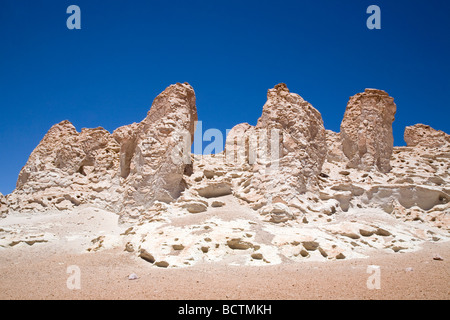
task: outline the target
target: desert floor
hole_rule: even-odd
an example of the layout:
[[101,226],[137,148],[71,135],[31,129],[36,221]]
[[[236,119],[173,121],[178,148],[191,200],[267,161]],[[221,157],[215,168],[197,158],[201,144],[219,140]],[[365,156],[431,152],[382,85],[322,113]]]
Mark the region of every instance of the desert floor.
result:
[[[83,254],[71,254],[54,252],[46,253],[41,250],[0,250],[0,299],[214,299],[374,299],[450,299],[450,242],[445,243],[425,243],[422,250],[416,252],[391,254],[375,254],[370,258],[339,261],[287,263],[274,266],[232,266],[221,263],[199,264],[194,267],[166,269],[151,266],[141,258],[134,258],[119,249]],[[71,265],[77,265],[81,272],[81,285],[79,290],[70,290],[67,286],[67,280],[70,276],[66,268]],[[380,265],[380,289],[367,289],[367,280],[372,274],[366,272],[369,265]],[[134,273],[140,277],[136,280],[129,280],[127,275]],[[443,257],[443,261],[432,260],[436,253]]]

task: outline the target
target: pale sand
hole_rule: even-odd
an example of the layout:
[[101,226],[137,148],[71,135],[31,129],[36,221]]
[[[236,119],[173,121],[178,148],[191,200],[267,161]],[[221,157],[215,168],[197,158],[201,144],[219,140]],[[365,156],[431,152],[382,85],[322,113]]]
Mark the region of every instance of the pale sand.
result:
[[[260,267],[250,266],[232,266],[221,263],[198,264],[192,267],[167,269],[155,267],[141,259],[117,249],[85,254],[73,254],[35,250],[0,250],[0,299],[203,299],[339,299],[449,299],[450,287],[450,242],[445,243],[425,243],[423,250],[406,253],[374,253],[370,258],[349,260],[318,262],[285,263],[278,265]],[[66,283],[69,276],[66,272],[69,265],[78,265],[81,271],[81,290],[68,290]],[[377,265],[381,267],[381,289],[368,290],[366,283],[370,275],[366,269],[370,265]],[[140,277],[136,280],[127,280],[130,273],[135,273]],[[435,253],[443,257],[443,261],[432,260]],[[411,267],[414,271],[405,271]]]

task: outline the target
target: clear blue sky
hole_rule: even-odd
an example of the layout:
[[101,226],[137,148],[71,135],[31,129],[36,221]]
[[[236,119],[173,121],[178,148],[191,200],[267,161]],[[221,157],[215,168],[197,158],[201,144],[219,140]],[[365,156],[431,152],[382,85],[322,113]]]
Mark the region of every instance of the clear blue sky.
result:
[[[327,129],[338,131],[349,97],[368,88],[383,89],[396,99],[397,113],[394,129],[395,145],[404,145],[403,134],[405,126],[421,122],[449,133],[450,53],[450,1],[446,0],[369,0],[317,0],[267,1],[263,0],[191,1],[156,1],[148,0],[118,1],[66,0],[50,1],[1,0],[0,5],[0,192],[7,194],[13,190],[19,172],[29,155],[52,125],[68,118],[77,128],[101,126],[112,132],[116,127],[143,120],[154,98],[169,85],[178,82],[189,82],[196,90],[198,113],[204,129],[215,128],[224,131],[241,122],[256,123],[266,99],[266,90],[281,82],[286,83],[291,91],[299,94],[321,112]],[[368,30],[366,9],[371,3],[381,7],[381,30]],[[81,8],[81,30],[68,30],[66,9],[73,3]]]

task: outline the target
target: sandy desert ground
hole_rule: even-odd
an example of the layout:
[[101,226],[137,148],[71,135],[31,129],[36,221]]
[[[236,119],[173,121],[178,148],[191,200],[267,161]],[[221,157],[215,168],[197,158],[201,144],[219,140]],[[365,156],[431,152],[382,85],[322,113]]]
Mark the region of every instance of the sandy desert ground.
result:
[[[421,249],[410,252],[389,253],[385,250],[374,249],[367,258],[357,258],[346,260],[320,261],[285,261],[280,264],[261,266],[237,265],[236,261],[224,260],[213,262],[200,262],[192,266],[183,268],[158,268],[134,254],[124,251],[122,247],[108,247],[105,243],[105,249],[97,251],[88,251],[93,245],[92,240],[99,234],[120,235],[127,228],[117,223],[118,215],[97,209],[83,208],[74,212],[39,214],[16,214],[1,220],[0,226],[4,241],[7,237],[7,231],[15,230],[15,237],[24,239],[11,247],[0,247],[0,299],[203,299],[271,299],[449,299],[450,289],[450,242],[426,242],[421,245]],[[67,283],[72,274],[67,272],[69,266],[78,266],[80,271],[80,289],[69,290]],[[366,282],[374,274],[367,269],[372,265],[380,266],[380,289],[369,289]],[[138,279],[128,280],[131,273],[137,274]],[[432,259],[438,254],[443,260]]]

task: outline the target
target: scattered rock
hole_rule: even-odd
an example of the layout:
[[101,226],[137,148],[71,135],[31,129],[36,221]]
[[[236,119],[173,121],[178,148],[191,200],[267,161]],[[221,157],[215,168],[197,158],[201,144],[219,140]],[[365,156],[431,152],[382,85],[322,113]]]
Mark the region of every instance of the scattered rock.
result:
[[229,247],[234,250],[246,250],[252,248],[253,248],[253,244],[249,242],[243,241],[242,239],[236,238],[237,239],[232,239],[228,241],[227,242],[228,247]]
[[377,230],[375,232],[376,235],[383,236],[391,236],[391,233],[390,232],[386,230],[381,228],[377,228]]
[[209,247],[205,246],[203,246],[202,245],[201,250],[203,253],[208,253],[209,249]]
[[263,255],[260,253],[254,253],[250,256],[254,259],[257,260],[261,260],[263,259]]
[[399,252],[400,250],[404,250],[408,248],[406,248],[401,246],[393,246],[391,249],[395,252]]
[[131,242],[127,242],[125,246],[125,251],[130,252],[130,253],[135,251],[134,248],[133,244]]
[[216,208],[219,207],[225,206],[225,202],[217,200],[216,200],[212,202],[211,206]]
[[154,257],[144,249],[140,249],[140,252],[139,257],[140,257],[146,261],[152,263],[152,265],[156,261]]
[[319,243],[314,241],[305,241],[301,243],[306,250],[310,251],[314,251],[319,247]]
[[200,186],[195,188],[194,190],[197,191],[200,196],[207,198],[211,198],[223,196],[227,195],[232,194],[232,189],[230,184],[225,182],[210,181],[209,180],[205,186],[201,185]]
[[303,257],[308,257],[309,255],[309,253],[304,249],[302,249],[299,254]]
[[438,254],[436,254],[433,256],[433,260],[442,261],[444,260],[443,257]]
[[133,273],[129,275],[128,278],[130,280],[136,280],[140,278],[134,273]]
[[156,266],[163,268],[165,268],[169,267],[169,263],[165,261],[158,261],[154,263]]
[[184,249],[185,248],[184,245],[180,244],[175,244],[171,246],[173,247],[172,248],[175,250],[179,251]]
[[339,260],[340,259],[345,259],[346,258],[344,254],[343,253],[339,253],[338,256],[337,254],[335,258]]
[[328,254],[323,248],[319,247],[318,246],[319,251],[324,258],[327,258],[328,256]]
[[374,231],[364,229],[360,229],[359,231],[361,235],[365,237],[369,237],[373,235],[376,232]]
[[186,209],[191,213],[198,213],[203,212],[207,210],[207,204],[203,203],[205,202],[195,201],[190,201],[182,204],[181,207]]
[[267,221],[275,223],[279,223],[286,222],[286,221],[294,219],[294,217],[291,211],[288,206],[282,203],[275,203],[273,204],[265,207],[261,212],[262,215],[267,216]]

